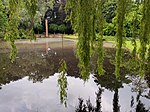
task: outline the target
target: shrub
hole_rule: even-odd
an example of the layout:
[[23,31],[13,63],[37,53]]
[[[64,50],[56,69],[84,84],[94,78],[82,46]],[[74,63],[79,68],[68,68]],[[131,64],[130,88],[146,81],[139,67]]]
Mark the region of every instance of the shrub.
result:
[[58,29],[59,33],[65,33],[66,29],[66,26],[63,24],[62,24],[58,26]]
[[44,28],[43,27],[40,23],[35,23],[34,26],[34,31],[36,34],[43,33]]
[[114,36],[116,33],[116,29],[114,24],[112,23],[107,23],[104,29],[104,35],[110,36]]
[[58,31],[58,25],[56,24],[50,24],[49,27],[49,32],[52,33],[57,33]]

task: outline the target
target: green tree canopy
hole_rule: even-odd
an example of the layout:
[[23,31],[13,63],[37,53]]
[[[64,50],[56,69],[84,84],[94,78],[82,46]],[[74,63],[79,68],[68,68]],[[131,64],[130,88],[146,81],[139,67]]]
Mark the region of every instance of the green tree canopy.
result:
[[[98,72],[101,75],[103,72],[103,59],[104,55],[103,48],[103,44],[102,40],[104,32],[104,27],[106,22],[111,22],[115,21],[116,27],[116,77],[119,77],[120,73],[120,68],[122,61],[122,46],[124,42],[125,35],[125,22],[128,27],[129,22],[132,30],[131,37],[132,35],[135,51],[136,47],[136,40],[137,34],[135,31],[139,30],[140,48],[139,54],[136,53],[139,57],[141,63],[140,68],[140,73],[143,77],[146,62],[147,58],[150,53],[147,54],[148,49],[150,49],[150,23],[149,19],[150,15],[150,0],[94,0],[67,0],[66,11],[71,14],[66,18],[70,20],[72,25],[74,29],[78,34],[79,40],[77,46],[77,55],[79,59],[79,65],[82,75],[85,80],[89,77],[90,62],[93,48],[95,47],[93,46],[98,46],[99,51],[99,55],[97,60]],[[30,23],[29,28],[30,30],[34,26],[34,22],[36,19],[37,11],[42,12],[38,6],[41,5],[41,0],[6,0],[8,4],[9,19],[7,29],[6,27],[7,32],[5,36],[5,39],[10,41],[13,49],[11,55],[10,54],[11,59],[15,59],[16,49],[14,43],[15,39],[19,36],[18,34],[19,30],[18,28],[21,18],[20,14],[20,10],[25,9],[29,17]],[[99,36],[98,42],[95,42],[96,32]],[[105,6],[109,7],[104,11]],[[105,21],[104,17],[108,18]],[[130,5],[133,9],[131,11]],[[114,5],[108,5],[112,3]],[[113,12],[110,11],[112,8]],[[126,18],[128,20],[126,23]],[[135,10],[139,9],[140,11]],[[98,43],[97,45],[94,43]],[[47,1],[46,4],[47,7]]]

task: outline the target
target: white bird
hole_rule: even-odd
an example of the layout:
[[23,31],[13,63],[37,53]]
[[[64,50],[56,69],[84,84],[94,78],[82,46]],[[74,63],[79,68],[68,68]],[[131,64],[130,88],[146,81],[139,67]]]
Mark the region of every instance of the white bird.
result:
[[53,56],[57,54],[54,50],[49,47],[47,48],[47,52],[48,50],[47,55],[52,56]]

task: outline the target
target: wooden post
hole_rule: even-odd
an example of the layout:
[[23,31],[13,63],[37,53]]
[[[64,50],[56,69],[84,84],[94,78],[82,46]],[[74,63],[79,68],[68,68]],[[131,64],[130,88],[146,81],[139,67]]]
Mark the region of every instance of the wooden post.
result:
[[46,37],[48,37],[48,21],[49,20],[45,19],[45,23],[46,31]]

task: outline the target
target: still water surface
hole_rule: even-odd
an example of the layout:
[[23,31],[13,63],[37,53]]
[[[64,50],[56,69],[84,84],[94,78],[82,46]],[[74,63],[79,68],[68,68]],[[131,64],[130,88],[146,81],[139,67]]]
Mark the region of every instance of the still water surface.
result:
[[[99,112],[150,112],[150,89],[148,85],[149,80],[145,79],[141,79],[137,76],[133,75],[129,75],[127,72],[123,72],[121,80],[116,80],[114,75],[113,66],[107,66],[108,59],[105,59],[105,68],[111,67],[104,76],[98,77],[92,71],[89,79],[86,83],[81,79],[78,67],[77,68],[78,61],[75,57],[74,52],[75,52],[74,43],[72,42],[66,41],[67,47],[62,48],[56,47],[51,46],[51,51],[47,51],[47,44],[45,49],[42,47],[38,49],[37,48],[21,52],[21,49],[19,52],[15,63],[11,64],[8,58],[8,53],[0,53],[0,106],[0,112],[75,112],[82,112],[83,107],[86,107],[87,103],[86,103],[90,98],[90,103],[93,108],[98,108],[99,103]],[[66,62],[68,67],[67,78],[68,85],[67,88],[67,107],[60,103],[59,91],[58,82],[58,77],[60,74],[58,73],[59,65],[59,61],[63,58]],[[82,109],[79,111],[79,107],[81,99],[84,101],[82,105]]]

